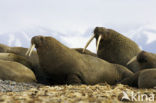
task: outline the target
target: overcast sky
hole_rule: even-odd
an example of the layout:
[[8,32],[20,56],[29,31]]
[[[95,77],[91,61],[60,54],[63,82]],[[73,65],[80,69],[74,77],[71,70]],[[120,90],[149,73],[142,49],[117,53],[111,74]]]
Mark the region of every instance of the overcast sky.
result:
[[151,24],[156,24],[156,0],[0,0],[0,33],[8,32],[13,31],[18,31],[19,29],[36,26],[41,26],[53,29],[62,32],[77,32],[84,33],[88,28],[98,26],[103,26],[116,29],[120,31],[121,29],[124,30],[130,29],[140,25]]
[[[11,46],[26,46],[30,45],[30,41],[31,37],[29,37],[29,40],[24,43],[23,42],[24,35],[22,34],[17,38],[15,35],[13,38],[12,34],[16,34],[15,32],[21,31],[25,30],[29,32],[29,30],[36,31],[32,33],[38,36],[37,32],[41,33],[42,36],[47,34],[42,34],[43,30],[39,28],[43,28],[61,33],[66,35],[61,39],[65,43],[66,43],[68,47],[83,47],[91,35],[91,33],[96,26],[101,26],[113,29],[129,37],[133,36],[135,38],[136,37],[142,36],[142,33],[145,33],[144,29],[151,27],[150,28],[150,32],[148,32],[148,37],[143,37],[148,39],[147,41],[139,40],[136,38],[135,42],[136,41],[140,47],[144,48],[152,48],[145,44],[150,43],[156,40],[155,32],[156,28],[156,0],[0,0],[0,30],[1,40],[0,38],[1,43],[9,44]],[[95,39],[87,49],[91,50],[95,52]],[[6,39],[2,40],[2,35],[4,36],[6,32]],[[54,38],[61,36],[57,34]],[[21,42],[18,38],[22,38]],[[10,35],[7,34],[9,31]],[[151,28],[153,29],[151,32]],[[12,41],[11,43],[8,41]],[[146,49],[144,50],[150,50]]]

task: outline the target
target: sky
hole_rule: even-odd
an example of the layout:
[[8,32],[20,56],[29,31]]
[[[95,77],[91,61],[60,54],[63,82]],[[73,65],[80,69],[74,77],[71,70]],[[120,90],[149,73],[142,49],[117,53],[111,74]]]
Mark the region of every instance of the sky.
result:
[[[114,29],[122,33],[128,32],[135,29],[145,25],[156,25],[156,0],[0,0],[0,34],[8,32],[14,32],[28,28],[38,27],[39,26],[58,31],[67,35],[72,35],[72,37],[80,37],[82,40],[85,33],[92,28],[92,29],[97,26],[101,26],[109,28]],[[65,40],[69,42],[70,39]],[[91,34],[88,34],[88,38]]]

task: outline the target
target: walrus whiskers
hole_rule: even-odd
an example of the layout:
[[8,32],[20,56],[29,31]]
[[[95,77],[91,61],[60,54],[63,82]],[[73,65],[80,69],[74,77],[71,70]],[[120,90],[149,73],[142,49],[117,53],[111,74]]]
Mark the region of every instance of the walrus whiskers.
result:
[[132,59],[127,62],[127,65],[131,64],[131,63],[137,59],[137,56],[134,56]]
[[99,46],[102,36],[101,34],[98,39],[97,44],[96,51],[98,51]]
[[94,39],[95,35],[93,35],[89,40],[85,46],[83,50],[84,53],[86,49],[93,39]]
[[35,44],[32,44],[30,48],[28,50],[26,54],[26,55],[30,56],[32,52],[35,47]]

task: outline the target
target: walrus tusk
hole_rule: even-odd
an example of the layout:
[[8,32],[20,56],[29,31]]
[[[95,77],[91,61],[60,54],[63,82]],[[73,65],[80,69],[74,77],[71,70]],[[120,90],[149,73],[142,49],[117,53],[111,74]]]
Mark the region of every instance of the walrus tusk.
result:
[[128,65],[137,59],[137,56],[134,56],[131,60],[127,62],[127,66]]
[[83,54],[84,53],[86,49],[93,39],[94,39],[95,35],[93,35],[88,41],[83,50]]
[[96,51],[98,51],[99,46],[102,36],[101,34],[98,38],[97,44]]
[[32,52],[35,47],[35,43],[34,45],[33,43],[26,53],[26,55],[30,56]]
[[29,55],[27,54],[29,53],[31,48],[28,48],[28,49],[25,55]]

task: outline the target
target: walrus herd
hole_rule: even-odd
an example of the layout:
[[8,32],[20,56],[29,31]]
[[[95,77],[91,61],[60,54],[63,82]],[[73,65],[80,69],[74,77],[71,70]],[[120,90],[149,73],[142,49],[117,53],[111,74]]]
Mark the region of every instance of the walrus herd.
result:
[[[124,84],[135,87],[142,88],[152,88],[156,86],[156,54],[147,52],[146,51],[142,51],[136,43],[130,39],[119,33],[114,30],[101,27],[96,27],[90,40],[89,40],[84,48],[70,48],[64,45],[54,38],[47,36],[36,36],[31,39],[31,48],[15,47],[10,47],[4,44],[0,44],[0,79],[5,80],[13,80],[17,82],[36,82],[51,85],[74,84],[81,84],[92,85],[100,83],[107,83],[111,85],[114,85],[119,83]],[[90,43],[95,37],[96,41],[96,46],[97,54],[93,53],[86,49]],[[36,50],[33,49],[36,48]]]

